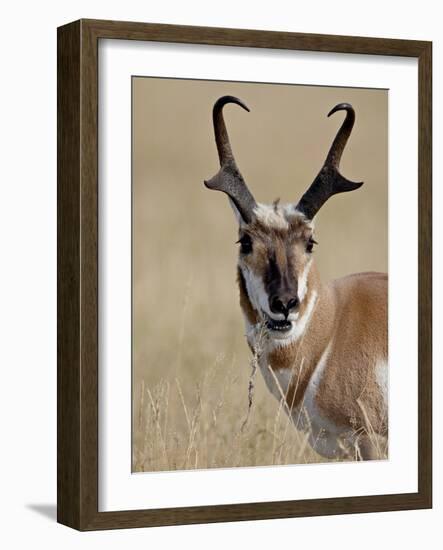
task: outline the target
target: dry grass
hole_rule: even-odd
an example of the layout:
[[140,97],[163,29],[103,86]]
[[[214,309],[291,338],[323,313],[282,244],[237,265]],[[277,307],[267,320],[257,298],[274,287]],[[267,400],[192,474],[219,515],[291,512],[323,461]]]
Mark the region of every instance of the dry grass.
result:
[[[254,351],[251,361],[251,371],[248,383],[234,371],[233,364],[227,365],[224,357],[218,358],[202,379],[193,384],[185,383],[185,391],[178,377],[173,380],[162,379],[154,388],[146,387],[143,380],[140,386],[140,394],[134,420],[135,437],[133,451],[133,470],[137,472],[178,470],[326,462],[327,460],[317,454],[308,443],[309,432],[299,432],[293,425],[286,397],[273,371],[269,368],[281,397],[279,402],[275,401],[273,415],[269,411],[269,394],[261,393],[256,397],[256,379],[258,368],[258,350]],[[388,457],[387,443],[379,438],[370,423],[363,402],[359,401],[363,416],[367,418],[366,427],[360,429],[356,435],[368,435],[380,460]],[[348,460],[361,460],[361,455],[357,444]]]
[[296,430],[285,411],[283,399],[279,404],[264,388],[253,359],[250,380],[236,372],[233,361],[229,363],[225,357],[219,357],[200,380],[191,382],[184,379],[163,380],[150,389],[142,382],[135,419],[135,434],[133,464],[134,471],[155,471],[267,465],[275,465],[320,462],[326,461],[314,452],[307,442],[307,435]]

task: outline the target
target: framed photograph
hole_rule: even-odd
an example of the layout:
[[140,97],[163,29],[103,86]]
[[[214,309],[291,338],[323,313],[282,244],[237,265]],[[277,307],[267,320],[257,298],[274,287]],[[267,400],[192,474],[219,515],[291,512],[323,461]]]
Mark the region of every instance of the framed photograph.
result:
[[431,326],[432,319],[431,42],[88,20],[81,20],[58,28],[58,522],[80,530],[91,530],[427,508],[432,507]]

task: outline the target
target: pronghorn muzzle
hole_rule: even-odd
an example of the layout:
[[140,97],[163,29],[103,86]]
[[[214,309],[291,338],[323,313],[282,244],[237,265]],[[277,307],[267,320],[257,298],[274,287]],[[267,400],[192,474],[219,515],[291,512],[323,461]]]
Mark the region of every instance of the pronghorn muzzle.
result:
[[299,304],[299,300],[297,296],[290,293],[283,293],[285,294],[274,295],[269,298],[269,306],[272,313],[279,314],[283,314],[286,320],[288,318],[289,314],[298,308]]

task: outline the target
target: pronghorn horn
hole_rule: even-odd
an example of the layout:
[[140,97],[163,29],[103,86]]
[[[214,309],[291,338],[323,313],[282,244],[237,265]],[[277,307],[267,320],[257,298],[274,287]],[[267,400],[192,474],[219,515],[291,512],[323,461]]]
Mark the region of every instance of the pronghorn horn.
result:
[[248,107],[238,98],[231,96],[223,96],[218,99],[214,105],[213,110],[213,120],[215,137],[220,163],[220,170],[214,177],[204,183],[210,189],[222,191],[228,195],[235,205],[245,223],[249,223],[253,217],[253,211],[257,204],[240,173],[235,161],[230,144],[229,138],[223,116],[223,107],[229,103],[234,103],[240,106],[244,109],[249,112]]
[[354,125],[355,119],[355,112],[352,106],[347,103],[342,103],[337,105],[328,113],[328,117],[340,110],[346,110],[346,116],[333,142],[323,166],[319,173],[311,185],[302,197],[297,206],[297,210],[301,212],[309,219],[313,219],[317,212],[328,199],[335,194],[345,192],[356,190],[362,186],[364,182],[353,182],[340,175],[339,168],[341,157]]

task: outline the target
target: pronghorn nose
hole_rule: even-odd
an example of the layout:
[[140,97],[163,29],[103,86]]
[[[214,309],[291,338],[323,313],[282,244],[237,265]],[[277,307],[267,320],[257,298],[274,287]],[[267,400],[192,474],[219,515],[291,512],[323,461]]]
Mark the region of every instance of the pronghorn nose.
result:
[[291,311],[299,306],[299,301],[298,297],[282,296],[273,296],[270,300],[270,308],[273,313],[281,313],[287,317]]

